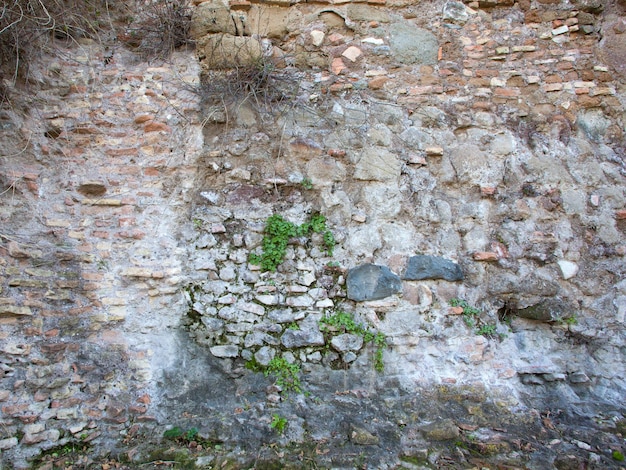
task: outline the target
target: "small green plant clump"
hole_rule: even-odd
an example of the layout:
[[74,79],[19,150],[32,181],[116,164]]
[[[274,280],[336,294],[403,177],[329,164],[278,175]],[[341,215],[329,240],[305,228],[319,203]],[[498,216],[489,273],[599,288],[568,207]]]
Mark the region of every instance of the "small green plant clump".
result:
[[311,190],[313,188],[313,184],[310,178],[304,178],[301,182],[302,187],[307,190]]
[[275,430],[280,434],[283,434],[288,423],[287,424],[287,419],[283,417],[276,413],[275,412],[272,416],[272,420],[270,424],[270,427]]
[[198,439],[198,429],[194,427],[187,430],[186,431],[179,427],[177,426],[167,430],[162,434],[165,439],[173,440],[178,442],[187,443],[194,441]]
[[373,342],[376,348],[374,355],[374,363],[375,369],[379,372],[384,371],[383,352],[387,345],[386,339],[383,333],[379,332],[374,332],[354,319],[353,315],[342,310],[338,310],[332,315],[323,317],[320,321],[320,329],[324,332],[328,332],[340,334],[345,333],[353,334],[362,336],[365,343]]
[[262,242],[262,254],[251,253],[249,257],[250,264],[260,265],[263,271],[276,271],[277,267],[282,263],[290,239],[294,237],[308,236],[312,233],[322,233],[325,247],[328,255],[332,256],[335,244],[335,239],[331,231],[327,229],[326,222],[326,218],[320,214],[313,215],[309,221],[298,226],[286,220],[278,214],[274,214],[267,219],[264,231],[264,236]]
[[275,377],[275,383],[285,391],[292,391],[296,393],[301,393],[302,391],[299,375],[300,375],[300,366],[295,363],[289,363],[285,358],[274,357],[269,363],[267,367],[264,371],[264,376],[271,376]]
[[618,452],[617,450],[612,452],[612,456],[614,460],[619,461],[621,462],[625,460],[625,458],[623,454],[619,451]]
[[461,299],[455,298],[451,298],[449,304],[453,307],[460,307],[464,309],[462,313],[465,323],[470,327],[474,327],[476,323],[478,316],[481,312],[480,310],[476,308],[469,305],[467,301]]
[[496,330],[497,328],[495,324],[484,324],[482,325],[476,329],[476,333],[479,335],[488,336],[486,337],[491,337],[496,335]]
[[463,309],[462,316],[463,314],[463,319],[467,326],[474,329],[475,333],[486,337],[493,337],[497,336],[497,325],[495,324],[482,323],[479,317],[481,311],[478,309],[472,306],[465,300],[456,298],[451,298],[449,304],[453,307],[460,307]]

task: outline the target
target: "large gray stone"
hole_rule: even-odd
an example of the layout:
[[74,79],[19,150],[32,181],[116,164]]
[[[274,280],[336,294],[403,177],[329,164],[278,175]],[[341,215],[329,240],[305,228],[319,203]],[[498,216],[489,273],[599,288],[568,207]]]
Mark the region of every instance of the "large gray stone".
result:
[[433,65],[437,62],[437,58],[439,45],[436,37],[429,31],[404,23],[396,23],[391,25],[390,30],[390,45],[395,57],[399,62],[407,64],[414,64]]
[[570,317],[575,317],[577,309],[571,302],[557,298],[551,298],[542,301],[534,305],[521,309],[517,310],[516,315],[520,317],[533,320],[549,322],[556,321],[560,321]]
[[580,112],[577,117],[577,125],[584,133],[588,138],[595,142],[600,142],[606,133],[609,126],[610,126],[611,122],[600,109],[592,109]]
[[346,333],[332,337],[331,343],[332,347],[338,352],[353,351],[357,351],[361,349],[363,345],[363,336],[359,335]]
[[385,181],[395,179],[399,177],[401,172],[401,163],[397,156],[383,147],[370,147],[365,149],[359,161],[356,165],[354,174],[354,178],[360,180],[364,180]]
[[402,278],[406,280],[441,279],[449,281],[459,281],[463,280],[463,273],[459,265],[449,260],[443,258],[425,255],[417,255],[410,258],[407,263],[406,270]]
[[447,1],[443,8],[443,17],[445,21],[460,24],[464,24],[468,21],[469,17],[464,4],[460,2],[454,1]]
[[324,344],[324,338],[322,333],[316,328],[304,328],[300,330],[292,329],[287,329],[281,337],[281,342],[283,346],[290,349],[311,346],[320,346]]
[[386,266],[382,266],[371,264],[365,264],[349,270],[347,276],[347,295],[350,300],[360,301],[375,300],[385,298],[400,292],[402,287],[400,278],[389,270]]

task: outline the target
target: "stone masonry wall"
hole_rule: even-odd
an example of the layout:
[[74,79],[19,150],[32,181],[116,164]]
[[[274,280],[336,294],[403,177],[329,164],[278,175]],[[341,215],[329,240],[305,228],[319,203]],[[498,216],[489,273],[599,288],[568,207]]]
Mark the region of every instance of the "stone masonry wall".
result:
[[[623,451],[626,287],[625,75],[626,23],[623,3],[587,0],[320,2],[196,2],[191,28],[197,52],[178,51],[166,62],[146,63],[124,48],[84,40],[43,61],[27,87],[29,111],[2,110],[0,174],[0,393],[3,463],[25,469],[42,451],[73,441],[91,445],[102,455],[120,447],[121,436],[157,441],[165,426],[197,427],[206,439],[238,449],[240,465],[251,464],[247,456],[278,445],[313,445],[319,465],[357,467],[357,457],[374,468],[400,468],[418,460],[424,465],[470,464],[470,451],[444,449],[472,430],[473,445],[498,447],[494,460],[532,468],[560,468],[574,461],[613,466],[612,451]],[[325,248],[322,232],[291,238],[283,264],[269,272],[250,262],[250,254],[261,254],[266,221],[274,213],[298,225],[321,213],[336,243],[332,252]],[[324,327],[324,319],[345,311],[371,332],[384,334],[383,371],[377,371],[375,345]],[[277,357],[300,367],[303,392],[295,397],[251,368],[268,366]],[[289,418],[288,433],[277,437],[269,424],[277,411]],[[148,455],[134,446],[124,457],[139,462]],[[214,456],[203,461],[208,468],[221,462]]]

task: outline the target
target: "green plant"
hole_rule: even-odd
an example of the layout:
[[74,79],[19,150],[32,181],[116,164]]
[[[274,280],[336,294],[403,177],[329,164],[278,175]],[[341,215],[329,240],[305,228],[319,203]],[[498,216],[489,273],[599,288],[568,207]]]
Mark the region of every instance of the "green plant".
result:
[[338,309],[333,315],[327,315],[320,319],[320,330],[324,332],[341,334],[346,333],[358,335],[362,336],[365,343],[373,342],[375,346],[374,361],[375,370],[381,373],[384,369],[383,356],[384,349],[387,347],[387,342],[383,333],[379,332],[375,332],[355,320],[352,314]]
[[625,459],[624,455],[619,451],[618,452],[617,450],[612,452],[612,458],[617,461],[624,461]]
[[304,178],[301,182],[302,187],[307,190],[311,190],[313,187],[313,185],[311,179],[307,178]]
[[275,377],[275,383],[285,391],[293,391],[300,394],[302,391],[301,384],[299,376],[300,372],[300,366],[295,363],[289,363],[286,359],[275,357],[269,363],[267,367],[264,371],[264,376],[271,376]]
[[188,443],[192,441],[197,441],[199,432],[197,428],[193,427],[185,431],[181,428],[176,426],[166,431],[162,434],[165,439],[174,440],[183,443]]
[[167,430],[163,433],[163,437],[167,439],[170,439],[175,440],[183,436],[184,432],[180,427],[176,426],[172,428]]
[[193,224],[196,229],[201,229],[203,224],[203,222],[201,219],[195,218],[193,220]]
[[310,220],[298,226],[293,223],[286,220],[278,214],[274,214],[267,219],[264,231],[264,236],[262,242],[262,254],[250,253],[249,260],[251,264],[259,265],[265,271],[276,271],[277,267],[283,261],[290,238],[297,237],[308,236],[311,232],[318,233],[323,233],[323,237],[328,255],[331,256],[335,245],[335,240],[333,234],[326,228],[326,218],[320,214],[313,215]]
[[569,325],[574,325],[578,324],[578,319],[575,315],[571,315],[573,316],[566,317],[559,320],[562,323]]
[[478,335],[482,335],[487,337],[491,337],[495,336],[497,328],[495,324],[484,324],[477,328],[476,332]]
[[449,300],[449,304],[453,307],[461,307],[463,310],[462,314],[465,322],[469,327],[474,327],[476,323],[478,316],[481,312],[480,310],[476,308],[469,305],[467,301],[457,298],[453,298]]
[[283,417],[282,417],[276,413],[275,412],[272,416],[272,420],[270,424],[270,427],[275,430],[280,434],[283,434],[287,425],[287,419]]
[[293,322],[289,324],[287,328],[291,330],[300,330],[300,329],[299,325],[295,322]]

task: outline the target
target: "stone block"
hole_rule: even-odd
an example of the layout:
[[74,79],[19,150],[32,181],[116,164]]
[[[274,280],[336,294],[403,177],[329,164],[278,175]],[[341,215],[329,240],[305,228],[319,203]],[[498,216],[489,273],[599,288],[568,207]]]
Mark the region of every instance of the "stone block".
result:
[[198,44],[198,52],[201,64],[206,69],[223,69],[240,67],[245,66],[254,66],[259,63],[263,56],[263,52],[261,44],[258,39],[248,36],[236,36],[225,34],[217,34],[202,39]]
[[400,278],[389,270],[386,266],[382,266],[371,264],[365,264],[352,269],[348,271],[346,283],[347,285],[347,295],[349,299],[357,301],[379,300],[401,292],[402,286]]
[[404,280],[442,279],[450,281],[461,281],[464,277],[461,269],[459,265],[449,260],[438,257],[423,255],[419,255],[410,257],[407,263],[406,269],[402,277]]

